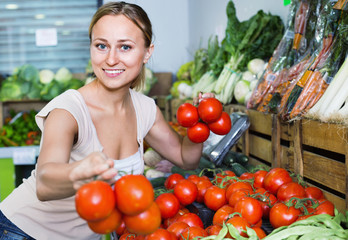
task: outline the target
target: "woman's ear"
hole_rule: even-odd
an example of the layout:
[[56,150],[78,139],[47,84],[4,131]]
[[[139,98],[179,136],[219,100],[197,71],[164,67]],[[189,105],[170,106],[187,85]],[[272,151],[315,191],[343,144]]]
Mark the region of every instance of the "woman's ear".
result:
[[154,45],[152,43],[147,49],[145,54],[144,61],[143,61],[145,65],[147,63],[150,58],[152,54],[154,49]]

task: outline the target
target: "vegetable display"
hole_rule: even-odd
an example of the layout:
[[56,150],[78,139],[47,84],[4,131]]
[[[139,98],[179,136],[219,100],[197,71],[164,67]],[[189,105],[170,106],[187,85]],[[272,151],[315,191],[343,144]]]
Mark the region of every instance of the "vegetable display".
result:
[[221,135],[226,135],[230,130],[232,126],[232,122],[229,115],[223,111],[223,106],[221,102],[215,98],[209,98],[207,99],[202,99],[197,107],[188,102],[181,104],[177,110],[177,114],[176,115],[178,123],[183,127],[187,128],[187,135],[190,140],[195,143],[201,143],[207,140],[209,136],[211,131],[216,134]]

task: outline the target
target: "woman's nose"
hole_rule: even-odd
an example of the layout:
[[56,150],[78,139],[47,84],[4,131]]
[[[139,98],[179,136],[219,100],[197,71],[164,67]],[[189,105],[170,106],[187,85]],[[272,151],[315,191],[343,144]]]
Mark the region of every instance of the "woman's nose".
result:
[[119,59],[119,58],[118,54],[116,50],[111,49],[108,53],[106,61],[107,64],[113,66],[111,65],[116,65],[118,63]]

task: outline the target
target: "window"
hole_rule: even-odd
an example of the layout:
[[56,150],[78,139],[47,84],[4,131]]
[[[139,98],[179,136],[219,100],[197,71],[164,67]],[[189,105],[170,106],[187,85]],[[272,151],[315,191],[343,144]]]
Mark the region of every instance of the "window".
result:
[[16,67],[29,63],[40,69],[49,69],[55,71],[62,67],[66,67],[72,72],[77,73],[84,72],[89,59],[89,46],[88,29],[91,18],[97,8],[98,1],[94,0],[25,0],[12,1],[2,0],[0,3],[0,75],[10,75]]

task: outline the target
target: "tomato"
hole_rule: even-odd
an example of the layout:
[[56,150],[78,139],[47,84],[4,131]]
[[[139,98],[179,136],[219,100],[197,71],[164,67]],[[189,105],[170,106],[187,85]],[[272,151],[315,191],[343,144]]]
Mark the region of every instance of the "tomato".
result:
[[206,233],[207,231],[208,236],[217,235],[219,234],[222,228],[220,225],[212,224],[214,225],[211,225],[206,228],[205,229]]
[[295,222],[301,213],[301,211],[292,206],[288,207],[284,203],[280,202],[278,202],[271,208],[269,214],[269,218],[271,225],[275,228],[277,228],[283,226],[287,226]]
[[202,178],[197,175],[193,174],[191,176],[190,174],[187,178],[187,180],[189,180],[196,184],[197,186],[197,184],[201,179]]
[[242,180],[253,179],[254,175],[255,174],[250,172],[246,172],[242,174],[242,176],[241,174],[239,178]]
[[218,225],[222,226],[224,221],[225,222],[228,219],[229,215],[233,213],[234,212],[234,208],[228,205],[224,205],[215,212],[213,216],[213,223],[214,225]]
[[226,190],[213,185],[206,190],[204,197],[204,204],[210,209],[214,211],[216,211],[227,203],[226,196]]
[[197,108],[190,103],[185,103],[181,105],[180,105],[178,109],[177,110],[177,115],[176,113],[177,120],[180,125],[184,127],[191,127],[195,125],[199,120],[199,117]]
[[177,221],[178,222],[183,222],[187,223],[190,227],[195,226],[197,226],[203,228],[203,222],[199,216],[197,214],[189,212],[190,213],[186,213],[178,218]]
[[114,231],[116,231],[121,224],[122,222],[122,215],[120,211],[118,209],[114,208],[110,215],[104,219],[95,221],[89,221],[87,222],[90,229],[94,232],[100,234],[108,234]]
[[333,216],[335,215],[334,211],[335,207],[333,203],[331,201],[324,199],[320,199],[319,202],[319,206],[315,209],[314,214],[327,214]]
[[169,176],[166,180],[164,184],[165,188],[169,190],[174,188],[174,187],[180,180],[184,179],[184,175],[183,177],[182,175],[177,173],[174,173],[170,175]]
[[253,190],[253,189],[250,183],[246,182],[233,182],[235,183],[231,183],[226,190],[226,197],[228,201],[232,193],[238,189],[246,189],[250,191],[251,193]]
[[264,178],[268,172],[264,170],[259,170],[254,173],[254,185],[253,183],[254,188],[259,188],[263,187],[263,184]]
[[261,205],[263,212],[263,218],[268,219],[269,215],[270,208],[277,202],[277,200],[276,196],[275,196],[263,188],[258,188],[255,192],[256,195],[257,193],[257,198],[259,201]]
[[174,194],[182,205],[184,206],[188,205],[192,203],[196,200],[198,192],[197,186],[191,181],[186,179],[182,179],[184,180],[180,180],[174,187]]
[[221,117],[217,120],[213,122],[208,124],[209,129],[213,132],[218,135],[224,135],[228,134],[231,129],[232,125],[232,122],[230,116],[226,112],[222,112]]
[[251,193],[249,189],[245,189],[241,188],[242,189],[238,189],[233,192],[232,193],[228,200],[228,204],[232,207],[234,207],[237,202],[242,198],[247,196]]
[[208,233],[201,227],[196,226],[192,226],[184,230],[181,235],[183,239],[188,240],[197,239],[199,237],[204,237],[208,236]]
[[252,228],[256,233],[259,239],[262,239],[267,236],[263,229],[260,227],[252,227]]
[[169,231],[165,229],[159,228],[157,230],[152,233],[145,236],[145,240],[171,240],[172,238],[172,237]]
[[75,204],[76,210],[80,217],[87,221],[94,221],[103,219],[110,215],[114,208],[116,204],[114,194],[111,186],[107,183],[103,181],[93,181],[83,185],[76,193],[75,198]]
[[121,221],[121,223],[117,229],[116,230],[117,235],[121,236],[124,232],[125,232],[126,228],[123,218]]
[[236,176],[234,172],[230,170],[226,170],[221,173],[217,173],[214,177],[214,180],[212,181],[216,181],[215,182],[220,184],[223,180],[226,184],[223,185],[226,186],[235,180],[228,179],[230,180],[224,180],[227,176],[228,177],[232,177]]
[[172,217],[165,219],[164,218],[163,224],[164,228],[166,228],[172,224],[177,221],[178,218],[188,212],[190,211],[186,210],[188,211],[181,209],[180,209],[177,214],[173,217]]
[[158,196],[155,201],[157,204],[161,212],[161,215],[162,219],[173,217],[177,214],[180,208],[180,203],[176,196],[172,193],[166,192],[167,193],[163,193]]
[[[247,235],[244,231],[248,230],[246,229],[247,227],[249,228],[251,227],[247,220],[242,217],[236,215],[226,221],[226,224],[229,223],[231,224],[237,229],[241,236],[246,237],[247,237]],[[231,238],[231,235],[228,233],[226,236],[226,238]]]
[[199,203],[203,203],[204,201],[204,196],[206,192],[206,191],[209,187],[213,185],[211,181],[206,179],[203,179],[201,180],[196,184],[198,192],[197,191],[197,196],[196,201]]
[[277,199],[280,201],[284,201],[288,200],[292,197],[304,198],[306,194],[303,186],[296,182],[288,182],[290,183],[286,183],[279,187],[278,191],[277,192]]
[[207,140],[210,134],[210,130],[208,126],[205,123],[199,122],[194,125],[194,126],[187,128],[187,135],[190,140],[195,143],[201,143]]
[[242,217],[246,219],[251,225],[253,225],[260,221],[262,217],[263,211],[262,213],[262,208],[258,200],[251,197],[243,197],[236,203],[234,208],[236,212],[237,212],[241,213]]
[[125,175],[116,181],[114,188],[115,195],[116,197],[117,207],[123,214],[130,215],[136,215],[144,211],[149,208],[154,200],[154,190],[150,181],[143,175],[135,175],[129,174],[131,175]]
[[325,198],[323,193],[322,190],[317,187],[313,186],[310,186],[305,188],[306,198],[316,199],[317,200]]
[[130,216],[128,215],[124,215],[123,217],[126,227],[129,232],[144,235],[149,234],[155,231],[161,224],[161,213],[159,207],[158,207],[156,202],[153,202],[151,206],[146,210],[142,212],[137,215]]
[[120,236],[119,240],[134,240],[136,237],[136,235],[131,233],[125,233],[121,235]]
[[178,239],[179,237],[180,239],[181,234],[185,229],[189,227],[190,226],[186,223],[184,222],[180,222],[178,221],[173,223],[169,226],[168,226],[167,230],[174,233]]
[[282,185],[289,182],[292,182],[292,179],[289,173],[286,169],[282,168],[273,168],[267,173],[264,179],[264,188],[269,191],[273,194],[276,195],[279,188]]
[[207,123],[211,123],[217,121],[220,117],[222,114],[223,110],[223,106],[221,102],[218,99],[214,98],[205,98],[207,99],[202,99],[198,106],[198,112],[199,116],[202,120],[203,121]]

